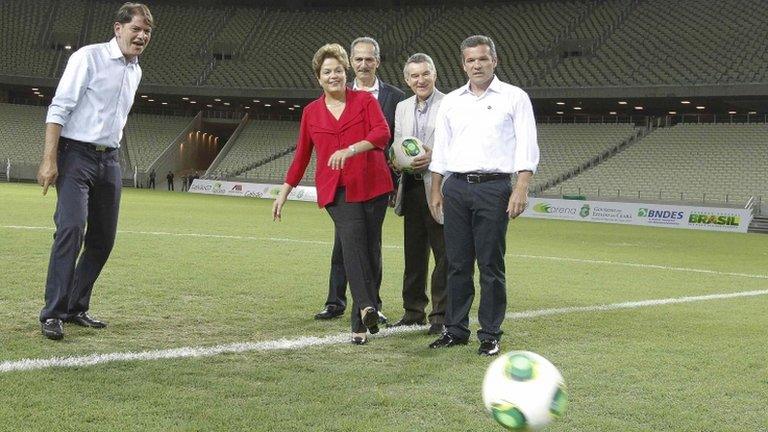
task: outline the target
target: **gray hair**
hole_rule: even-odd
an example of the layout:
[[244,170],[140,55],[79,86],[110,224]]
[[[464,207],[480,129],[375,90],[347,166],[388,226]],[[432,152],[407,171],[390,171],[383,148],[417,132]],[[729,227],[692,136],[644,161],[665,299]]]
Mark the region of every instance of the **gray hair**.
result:
[[373,45],[374,49],[374,55],[377,61],[380,61],[380,50],[379,45],[377,41],[370,37],[366,36],[364,37],[359,37],[354,40],[350,46],[350,55],[353,55],[354,48],[357,44],[362,43],[368,43]]
[[462,54],[462,64],[463,62],[463,53],[465,49],[482,45],[486,45],[490,48],[491,54],[494,59],[497,59],[497,55],[495,45],[493,41],[490,37],[482,35],[474,35],[469,37],[468,37],[462,42],[460,46],[460,50]]
[[433,59],[429,55],[422,53],[415,53],[409,57],[405,63],[403,70],[404,78],[408,79],[407,69],[408,65],[414,63],[427,63],[429,70],[434,74],[436,74],[436,70],[435,65]]

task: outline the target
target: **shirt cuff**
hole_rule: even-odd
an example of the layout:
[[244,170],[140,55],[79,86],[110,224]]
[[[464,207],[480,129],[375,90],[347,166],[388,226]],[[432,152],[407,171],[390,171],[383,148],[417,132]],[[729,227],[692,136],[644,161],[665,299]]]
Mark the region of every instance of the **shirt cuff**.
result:
[[69,117],[69,113],[63,112],[65,111],[51,106],[48,111],[46,118],[46,123],[54,123],[63,126],[65,125]]
[[515,167],[514,172],[518,173],[522,171],[530,171],[535,174],[537,169],[537,165],[532,164],[530,165],[523,165]]

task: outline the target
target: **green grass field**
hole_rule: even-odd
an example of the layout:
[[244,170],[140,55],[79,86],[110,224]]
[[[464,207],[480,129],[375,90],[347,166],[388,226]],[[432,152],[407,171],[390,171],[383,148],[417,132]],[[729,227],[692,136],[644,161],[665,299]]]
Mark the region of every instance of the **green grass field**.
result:
[[[311,203],[287,203],[282,223],[271,222],[271,201],[124,189],[117,245],[94,291],[91,312],[111,325],[102,331],[65,326],[66,339],[57,343],[41,337],[38,320],[51,241],[55,194],[43,198],[37,185],[1,184],[0,189],[0,365],[4,362],[250,342],[343,335],[346,342],[349,317],[324,323],[311,319],[325,299],[332,235],[330,217]],[[366,347],[340,342],[298,349],[257,350],[198,358],[122,361],[88,366],[0,372],[0,430],[177,431],[501,431],[484,411],[479,390],[488,360],[475,354],[477,344],[445,350],[426,349],[433,337],[416,331],[372,337]],[[506,319],[502,350],[531,350],[548,358],[562,371],[569,389],[569,412],[548,429],[554,431],[768,431],[768,292],[751,296],[601,310],[565,310],[545,316]],[[525,219],[510,223],[507,259],[508,313],[768,290],[768,236]],[[401,316],[402,221],[390,212],[384,222],[384,312],[393,320]]]

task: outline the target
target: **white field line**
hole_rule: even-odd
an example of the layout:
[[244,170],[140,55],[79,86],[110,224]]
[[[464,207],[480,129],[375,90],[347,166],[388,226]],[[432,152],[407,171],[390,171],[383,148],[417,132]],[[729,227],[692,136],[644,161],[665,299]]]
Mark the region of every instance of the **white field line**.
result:
[[[52,368],[79,367],[93,366],[106,363],[208,357],[225,354],[252,352],[264,352],[282,350],[292,350],[348,343],[349,334],[338,334],[324,337],[305,337],[258,342],[249,342],[226,344],[209,347],[185,347],[151,351],[96,354],[83,356],[43,359],[24,359],[16,361],[4,361],[0,363],[0,373],[36,370]],[[591,312],[599,312],[686,303],[768,295],[768,290],[756,290],[739,292],[627,302],[589,306],[534,310],[508,313],[506,317],[513,320],[517,320],[556,315]],[[382,330],[378,335],[371,337],[376,339],[402,333],[407,333],[426,330],[427,326],[408,326]]]
[[[605,260],[597,260],[565,257],[518,254],[507,254],[507,256],[515,258],[533,259],[590,264],[608,265],[661,270],[696,273],[757,279],[768,279],[768,275],[760,274],[752,274],[733,272],[723,272],[714,270],[658,265]],[[244,236],[191,233],[179,233],[156,231],[157,232],[144,231],[118,230],[118,233],[157,236],[166,236],[200,238],[229,239],[238,240],[267,241],[289,243],[314,244],[318,245],[331,246],[332,242],[326,241],[293,239],[289,238]],[[51,231],[55,228],[48,227],[7,225],[0,227],[6,229],[29,230],[46,230]],[[382,245],[387,249],[402,249],[402,246],[394,245]]]

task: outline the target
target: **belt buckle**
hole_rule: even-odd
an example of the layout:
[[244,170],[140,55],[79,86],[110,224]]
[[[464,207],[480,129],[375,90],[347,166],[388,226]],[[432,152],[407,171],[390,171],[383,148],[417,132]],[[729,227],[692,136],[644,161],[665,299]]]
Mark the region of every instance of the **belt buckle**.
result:
[[480,174],[471,174],[471,173],[465,175],[466,181],[471,184],[478,183],[480,183],[482,178]]
[[100,152],[104,152],[106,151],[108,147],[104,145],[94,145],[94,147],[95,151]]

